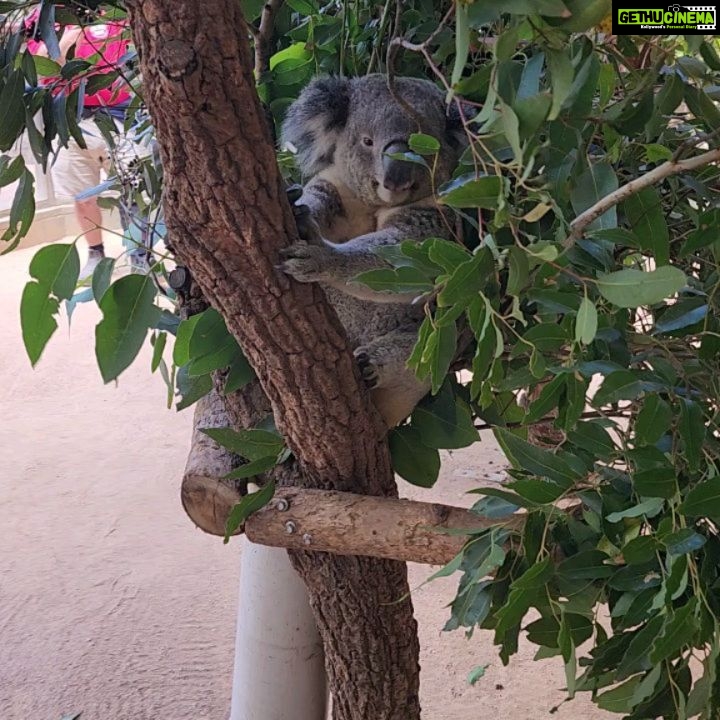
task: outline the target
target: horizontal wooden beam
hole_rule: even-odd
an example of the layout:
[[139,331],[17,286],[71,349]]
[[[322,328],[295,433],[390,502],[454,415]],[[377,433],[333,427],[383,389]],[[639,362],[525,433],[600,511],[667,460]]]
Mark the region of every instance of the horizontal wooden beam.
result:
[[[463,508],[411,500],[291,487],[279,487],[273,499],[268,505],[249,517],[243,529],[250,541],[270,546],[328,552],[335,554],[367,556],[430,564],[446,564],[459,552],[471,533],[499,524]],[[182,482],[181,497],[184,508],[193,522],[207,533],[224,537],[226,521],[235,505],[242,499],[241,488],[244,482],[223,479],[237,465],[237,458],[202,432],[201,428],[230,426],[222,396],[213,391],[198,402],[195,412],[193,437]],[[524,514],[515,514],[501,523],[506,527],[521,528],[524,523]]]
[[[459,552],[468,538],[469,533],[488,528],[499,523],[458,507],[393,498],[358,495],[351,493],[285,487],[276,489],[276,495],[269,504],[249,517],[243,531],[252,542],[269,546],[395,559],[426,564],[446,564]],[[191,518],[202,529],[212,534],[223,535],[226,520],[232,508],[241,498],[240,493],[218,478],[191,475],[184,478],[182,491],[183,503]],[[525,517],[519,513],[500,523],[506,527],[521,528]]]

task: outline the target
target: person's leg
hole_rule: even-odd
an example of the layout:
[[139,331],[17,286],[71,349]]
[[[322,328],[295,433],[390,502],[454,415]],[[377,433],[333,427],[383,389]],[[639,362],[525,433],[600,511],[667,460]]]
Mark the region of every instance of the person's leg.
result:
[[76,218],[88,246],[88,260],[78,276],[81,281],[89,278],[104,255],[101,226],[102,222],[102,213],[95,197],[80,201],[75,200],[75,196],[99,184],[101,180],[101,170],[107,162],[108,151],[105,143],[94,123],[90,120],[84,120],[81,124],[87,148],[80,148],[72,139],[67,148],[61,148],[52,170],[53,183],[57,196],[73,197]]
[[75,215],[88,246],[88,258],[79,275],[79,281],[83,281],[91,277],[96,267],[105,256],[101,225],[102,221],[102,212],[95,198],[82,201],[75,201]]
[[95,198],[83,201],[75,201],[75,210],[76,218],[89,247],[92,248],[103,245],[102,234],[100,226],[102,221],[102,212]]

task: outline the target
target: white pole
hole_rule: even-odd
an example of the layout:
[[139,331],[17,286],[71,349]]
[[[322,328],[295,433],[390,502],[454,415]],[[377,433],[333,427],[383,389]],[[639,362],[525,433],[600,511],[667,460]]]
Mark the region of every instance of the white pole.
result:
[[291,566],[286,550],[253,544],[243,536],[242,543],[239,599],[231,711],[230,720],[325,720],[327,711],[327,692],[322,645],[309,604],[305,586]]

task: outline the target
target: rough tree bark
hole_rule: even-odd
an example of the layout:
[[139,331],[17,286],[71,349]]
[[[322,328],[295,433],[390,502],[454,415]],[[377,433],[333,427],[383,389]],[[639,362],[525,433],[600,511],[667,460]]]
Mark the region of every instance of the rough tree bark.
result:
[[[277,272],[278,250],[297,234],[253,82],[251,57],[237,0],[128,0],[131,26],[140,57],[145,98],[155,125],[165,171],[166,221],[178,259],[189,267],[208,300],[220,311],[254,367],[273,410],[277,424],[300,463],[305,486],[381,495],[396,493],[383,424],[369,402],[339,322],[317,286],[294,284]],[[411,720],[419,718],[419,647],[403,562],[296,552],[292,557],[307,586],[325,646],[336,720]]]

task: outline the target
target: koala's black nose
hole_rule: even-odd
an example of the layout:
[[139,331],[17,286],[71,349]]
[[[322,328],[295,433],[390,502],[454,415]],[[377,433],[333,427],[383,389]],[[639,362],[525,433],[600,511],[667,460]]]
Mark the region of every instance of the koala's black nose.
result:
[[412,189],[415,181],[414,174],[414,163],[403,160],[397,159],[387,156],[401,153],[405,153],[409,151],[408,145],[404,142],[397,141],[389,143],[383,150],[383,184],[384,188],[392,192],[404,192]]

